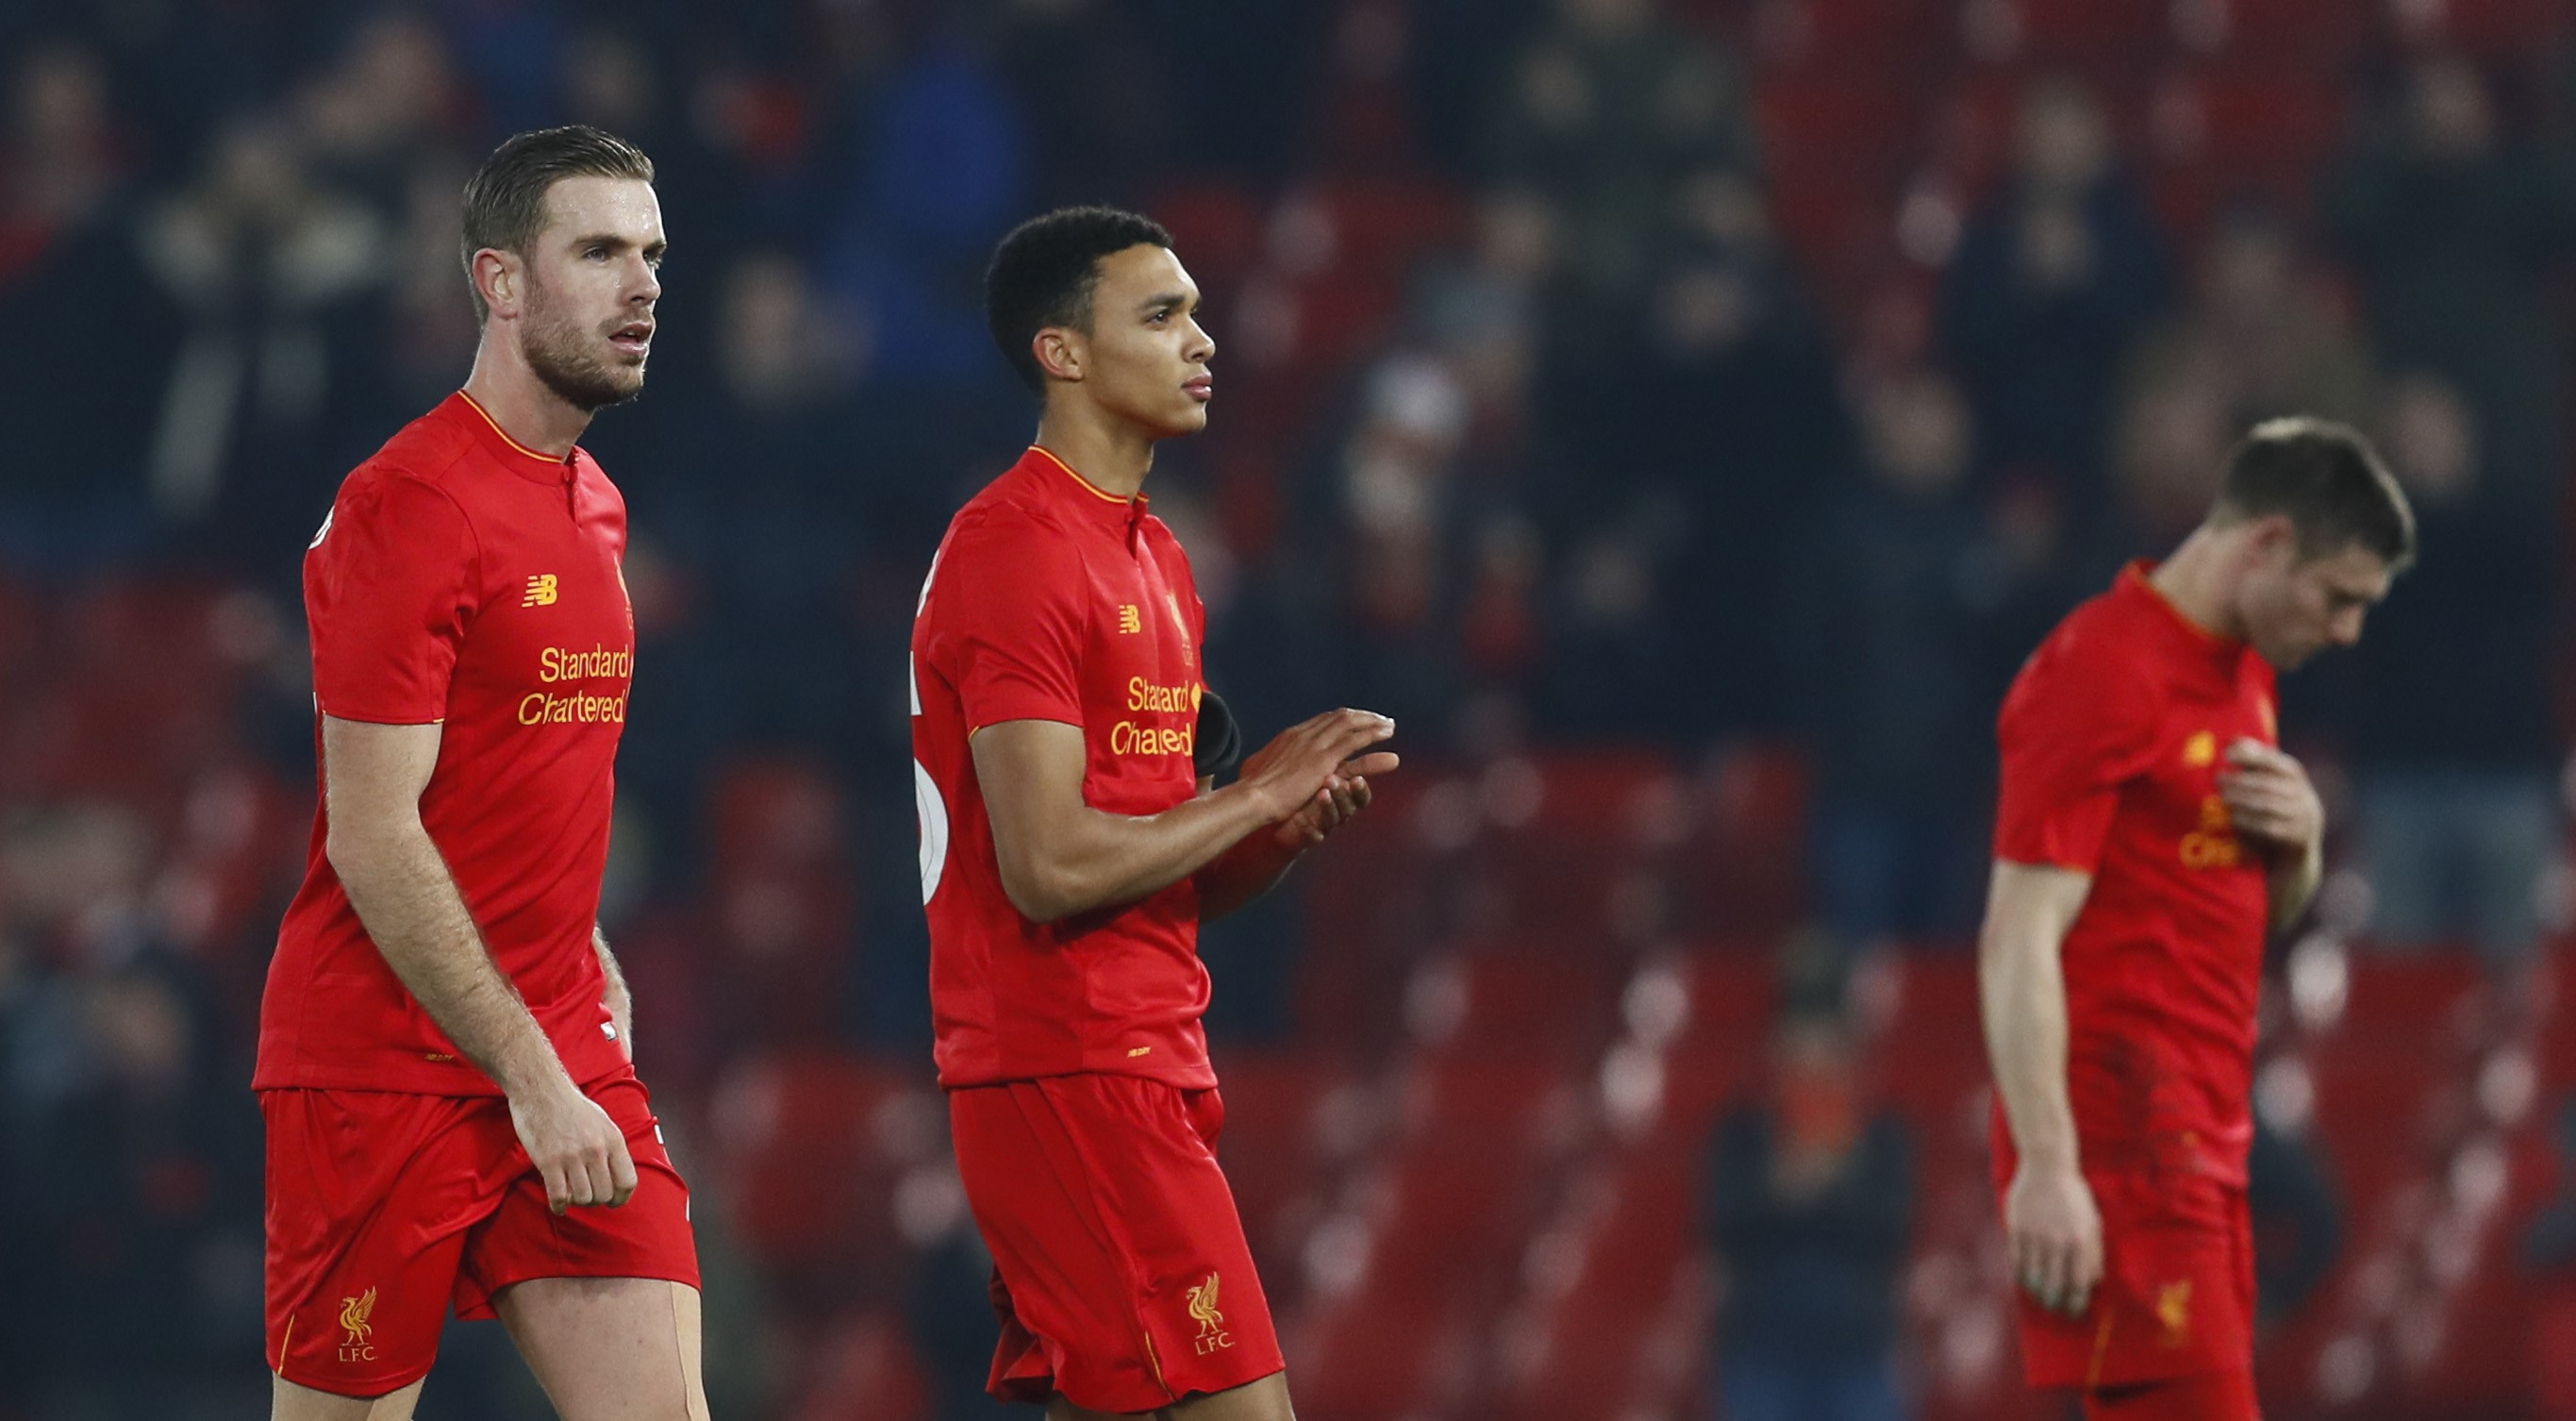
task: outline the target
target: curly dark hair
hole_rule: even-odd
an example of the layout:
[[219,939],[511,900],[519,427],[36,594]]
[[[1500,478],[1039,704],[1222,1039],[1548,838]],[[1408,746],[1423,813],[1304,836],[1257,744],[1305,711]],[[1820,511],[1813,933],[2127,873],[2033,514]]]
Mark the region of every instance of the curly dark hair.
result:
[[1103,258],[1139,245],[1172,246],[1170,232],[1151,219],[1125,210],[1095,205],[1057,209],[1019,224],[997,247],[985,277],[987,324],[998,348],[1031,391],[1043,393],[1046,381],[1031,346],[1036,335],[1048,327],[1068,327],[1090,334],[1093,298]]

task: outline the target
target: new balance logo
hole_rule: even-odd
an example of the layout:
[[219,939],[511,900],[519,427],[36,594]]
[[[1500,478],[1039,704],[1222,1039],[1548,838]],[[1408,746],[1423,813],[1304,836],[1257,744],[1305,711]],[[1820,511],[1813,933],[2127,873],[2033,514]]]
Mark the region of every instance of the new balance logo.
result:
[[1139,634],[1142,630],[1140,609],[1135,604],[1120,604],[1119,609],[1119,630],[1121,634]]
[[558,576],[548,573],[529,576],[522,607],[536,607],[553,605],[559,601]]

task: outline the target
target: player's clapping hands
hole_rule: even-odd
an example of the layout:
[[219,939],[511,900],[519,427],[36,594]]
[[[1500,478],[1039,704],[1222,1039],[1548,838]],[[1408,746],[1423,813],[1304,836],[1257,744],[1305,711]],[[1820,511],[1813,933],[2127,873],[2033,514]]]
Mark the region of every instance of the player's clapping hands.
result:
[[1371,802],[1367,777],[1396,769],[1400,758],[1392,752],[1357,753],[1393,735],[1394,721],[1372,712],[1343,709],[1322,714],[1287,730],[1244,761],[1241,780],[1267,796],[1278,809],[1278,835],[1283,848],[1302,849],[1318,843]]
[[2322,843],[2324,808],[2301,763],[2281,750],[2249,738],[2235,741],[2227,750],[2228,768],[2219,775],[2219,790],[2239,833],[2285,849],[2304,852]]

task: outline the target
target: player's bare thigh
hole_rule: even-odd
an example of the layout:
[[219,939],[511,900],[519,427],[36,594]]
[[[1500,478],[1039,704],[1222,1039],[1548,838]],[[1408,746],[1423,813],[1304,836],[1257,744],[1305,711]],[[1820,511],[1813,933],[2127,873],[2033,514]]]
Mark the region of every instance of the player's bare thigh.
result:
[[372,1399],[347,1397],[308,1388],[273,1376],[272,1421],[411,1421],[425,1382],[425,1378],[392,1393]]
[[526,1281],[503,1290],[493,1299],[496,1310],[562,1421],[708,1421],[702,1371],[700,1293],[683,1283],[643,1278],[551,1278]]
[[[1147,1414],[1159,1421],[1295,1421],[1283,1371],[1222,1392],[1193,1396],[1177,1404]],[[1112,1414],[1081,1409],[1058,1393],[1049,1402],[1046,1421],[1118,1421]]]

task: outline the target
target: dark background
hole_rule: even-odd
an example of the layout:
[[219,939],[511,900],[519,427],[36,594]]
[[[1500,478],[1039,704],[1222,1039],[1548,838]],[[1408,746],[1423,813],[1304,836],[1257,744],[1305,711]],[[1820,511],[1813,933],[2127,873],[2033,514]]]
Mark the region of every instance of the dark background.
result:
[[[2372,431],[2418,502],[2426,552],[2353,652],[2290,680],[2283,732],[2328,793],[2336,870],[2268,1005],[2262,1105],[2288,1155],[2262,1372],[2274,1416],[2576,1416],[2576,1226],[2560,1213],[2555,1121],[2576,1051],[2554,984],[2573,891],[2562,844],[2568,257],[2576,247],[2576,12],[2556,0],[1135,0],[822,0],[777,4],[20,0],[0,25],[0,1417],[260,1415],[258,1120],[245,1083],[261,972],[308,833],[313,781],[297,558],[346,470],[463,379],[476,333],[455,250],[460,184],[500,136],[571,119],[610,126],[652,154],[672,246],[651,387],[584,440],[629,496],[640,657],[605,920],[635,983],[641,1058],[698,1191],[720,1416],[970,1417],[991,1329],[931,1082],[902,682],[913,601],[947,514],[1023,446],[1035,416],[980,329],[981,263],[1013,221],[1061,201],[1118,201],[1161,217],[1206,293],[1222,387],[1208,435],[1164,450],[1151,487],[1208,593],[1211,675],[1258,739],[1336,703],[1395,714],[1408,764],[1374,812],[1262,908],[1209,934],[1232,1172],[1309,1418],[1755,1415],[1745,1382],[1817,1328],[1853,1339],[1820,1367],[1891,1378],[1898,1414],[2015,1415],[2014,1353],[1984,1149],[1970,938],[1982,892],[1994,705],[2020,659],[2065,609],[2196,522],[2230,442],[2259,417],[2310,411]],[[1836,1186],[1878,1211],[1766,1224],[1763,1119],[1794,1133],[1807,1054],[1769,1044],[1775,1015],[1838,1030],[1820,1058],[1886,1112]],[[492,1328],[454,1328],[422,1416],[514,1415],[538,1403]],[[1853,1281],[1785,1302],[1763,1279],[1817,1277],[1812,1244]]]

